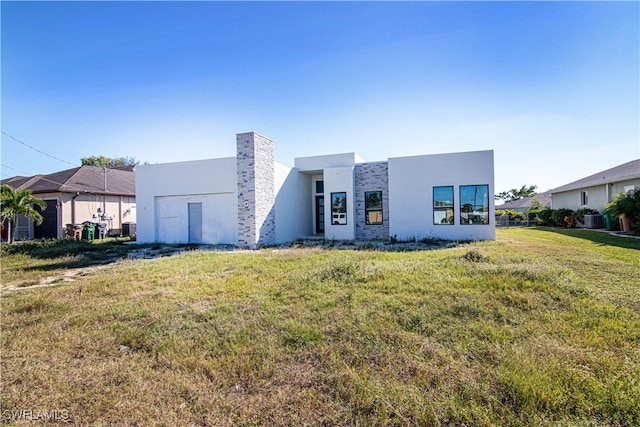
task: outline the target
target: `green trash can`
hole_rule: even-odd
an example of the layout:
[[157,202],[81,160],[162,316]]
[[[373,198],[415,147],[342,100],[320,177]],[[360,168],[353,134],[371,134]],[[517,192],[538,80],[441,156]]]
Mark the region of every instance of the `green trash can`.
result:
[[610,214],[605,214],[604,216],[603,214],[606,229],[610,231],[618,230],[619,225],[618,222],[617,218],[615,218],[609,215]]
[[82,233],[82,239],[85,240],[90,241],[95,239],[95,224],[88,223],[84,225]]

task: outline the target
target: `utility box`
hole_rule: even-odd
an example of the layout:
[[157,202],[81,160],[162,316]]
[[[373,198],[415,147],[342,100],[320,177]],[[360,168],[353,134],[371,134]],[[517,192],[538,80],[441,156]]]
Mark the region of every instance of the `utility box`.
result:
[[585,215],[584,217],[585,221],[584,222],[585,228],[594,229],[604,228],[604,219],[602,215],[598,214],[591,214],[589,215]]
[[128,222],[122,224],[122,235],[125,236],[130,236],[134,237],[136,234],[136,223]]

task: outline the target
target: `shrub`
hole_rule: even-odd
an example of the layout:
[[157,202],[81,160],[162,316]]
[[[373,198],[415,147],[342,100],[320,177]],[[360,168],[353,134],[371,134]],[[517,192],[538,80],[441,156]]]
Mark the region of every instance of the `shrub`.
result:
[[631,222],[633,230],[638,233],[640,233],[640,189],[636,189],[635,191],[626,193],[622,192],[614,196],[613,200],[605,205],[603,212],[609,216],[616,217],[623,215]]
[[552,217],[554,210],[550,209],[544,209],[537,212],[537,218],[541,226],[542,225],[551,225],[553,224],[552,219]]
[[519,219],[524,220],[525,218],[525,214],[521,212],[514,212],[511,216],[512,219]]
[[496,209],[495,214],[497,216],[508,216],[512,219],[519,219],[523,220],[525,219],[525,215],[521,212],[517,212],[513,210],[507,209]]
[[561,208],[562,209],[553,210],[551,217],[553,225],[558,226],[564,226],[566,225],[564,219],[567,216],[575,216],[575,212],[573,210],[569,209]]
[[563,220],[567,228],[575,228],[577,224],[576,216],[572,215],[568,215],[564,217],[564,220]]

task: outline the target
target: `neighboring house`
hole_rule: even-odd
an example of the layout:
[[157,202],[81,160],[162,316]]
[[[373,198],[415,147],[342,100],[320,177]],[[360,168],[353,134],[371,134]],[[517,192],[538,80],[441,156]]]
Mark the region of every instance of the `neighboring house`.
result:
[[19,176],[2,180],[3,185],[8,185],[17,190],[30,189],[34,196],[45,201],[48,207],[41,212],[44,219],[42,224],[38,226],[23,216],[18,217],[17,230],[17,239],[61,238],[65,236],[67,224],[80,224],[86,221],[105,223],[107,228],[113,234],[120,234],[123,223],[136,223],[135,174],[133,166],[128,168],[107,169],[87,165],[47,175],[38,175],[30,177]]
[[547,193],[540,193],[533,196],[521,198],[522,199],[506,202],[501,205],[496,205],[496,209],[507,210],[511,210],[524,213],[528,211],[533,205],[535,200],[536,201],[546,208],[551,208],[551,197],[550,193],[546,192]]
[[594,209],[602,213],[603,208],[617,193],[631,191],[640,188],[640,158],[623,164],[589,176],[549,191],[552,198],[552,208],[557,209],[564,208],[573,210],[577,210],[583,208],[589,208]]
[[402,240],[427,238],[477,240],[495,239],[493,151],[485,151],[392,158],[379,162],[365,162],[355,153],[295,158],[294,167],[275,162],[273,141],[253,132],[236,135],[237,157],[140,166],[136,167],[136,190],[138,209],[137,240],[142,242],[229,244],[253,248],[292,241],[312,236],[341,240],[394,238]]

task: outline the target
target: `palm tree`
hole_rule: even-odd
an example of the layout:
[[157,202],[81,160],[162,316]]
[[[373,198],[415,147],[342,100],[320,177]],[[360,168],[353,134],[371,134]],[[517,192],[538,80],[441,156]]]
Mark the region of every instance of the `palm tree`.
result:
[[39,226],[42,222],[44,217],[31,205],[38,205],[42,210],[46,209],[46,202],[33,196],[31,190],[27,189],[18,191],[7,185],[1,185],[1,197],[0,201],[1,209],[1,218],[2,222],[9,221],[9,226],[8,239],[10,244],[13,240],[16,232],[15,227],[18,215],[22,214],[31,219]]

